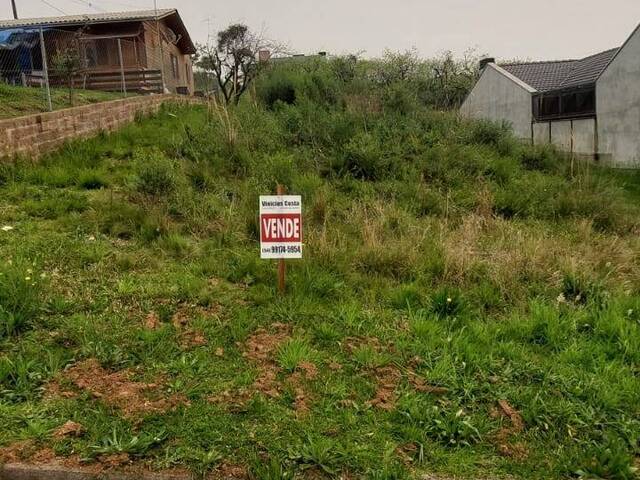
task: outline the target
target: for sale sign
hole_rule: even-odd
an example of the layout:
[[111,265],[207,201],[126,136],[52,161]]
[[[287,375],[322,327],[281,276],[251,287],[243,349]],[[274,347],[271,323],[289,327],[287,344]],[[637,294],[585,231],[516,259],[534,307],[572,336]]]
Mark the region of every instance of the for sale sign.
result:
[[295,258],[302,258],[302,215],[301,196],[260,196],[260,212],[261,258],[266,259]]

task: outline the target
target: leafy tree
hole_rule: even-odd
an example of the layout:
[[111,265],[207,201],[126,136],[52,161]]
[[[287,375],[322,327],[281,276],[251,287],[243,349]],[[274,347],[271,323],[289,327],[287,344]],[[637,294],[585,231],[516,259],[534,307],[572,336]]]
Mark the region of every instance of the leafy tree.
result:
[[82,63],[78,49],[71,47],[66,47],[66,48],[59,50],[53,58],[53,70],[57,73],[64,79],[68,87],[69,97],[69,104],[73,106],[73,99],[74,79],[75,75],[79,72],[82,67]]
[[206,72],[212,73],[215,78],[217,90],[226,104],[232,103],[237,104],[258,73],[260,66],[259,55],[260,51],[276,52],[279,47],[273,42],[267,40],[261,35],[253,32],[244,24],[233,24],[218,33],[215,44],[210,43],[198,45],[198,53],[196,61],[196,65]]

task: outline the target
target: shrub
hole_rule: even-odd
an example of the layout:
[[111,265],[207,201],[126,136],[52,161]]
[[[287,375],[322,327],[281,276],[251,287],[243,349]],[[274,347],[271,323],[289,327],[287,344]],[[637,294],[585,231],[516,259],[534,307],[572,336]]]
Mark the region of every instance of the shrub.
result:
[[291,105],[295,103],[296,99],[296,77],[294,72],[288,71],[283,68],[276,67],[261,78],[257,85],[256,89],[258,97],[267,108],[273,109],[278,102]]
[[77,185],[84,189],[91,190],[97,190],[108,186],[108,182],[102,173],[94,170],[87,170],[79,172],[77,180]]
[[406,115],[413,111],[417,108],[417,99],[415,93],[404,83],[396,83],[386,88],[383,93],[382,98],[383,107],[386,112],[390,112],[402,115]]
[[392,163],[390,159],[386,157],[384,150],[376,137],[369,133],[362,132],[357,134],[345,145],[343,165],[344,170],[356,178],[373,181],[381,179],[391,174],[393,169]]
[[498,147],[511,137],[510,128],[507,123],[501,123],[484,120],[478,120],[471,123],[468,127],[468,139],[469,143]]
[[532,170],[545,171],[549,172],[558,168],[558,164],[560,160],[551,146],[536,146],[534,147],[527,147],[522,149],[519,155],[520,163],[525,169]]
[[139,153],[136,156],[137,190],[148,195],[161,196],[167,195],[174,192],[178,183],[178,179],[177,166],[176,162],[168,158],[159,151]]

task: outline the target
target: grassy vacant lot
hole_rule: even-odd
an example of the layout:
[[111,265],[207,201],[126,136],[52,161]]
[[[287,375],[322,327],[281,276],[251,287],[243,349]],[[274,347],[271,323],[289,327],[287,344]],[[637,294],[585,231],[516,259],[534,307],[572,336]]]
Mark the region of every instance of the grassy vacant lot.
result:
[[[416,479],[427,473],[475,478],[546,478],[571,477],[634,478],[640,431],[640,363],[639,174],[610,172],[589,165],[571,165],[551,151],[522,147],[497,125],[465,123],[448,114],[430,112],[395,95],[365,98],[326,84],[335,80],[321,70],[300,78],[269,78],[258,85],[255,96],[229,113],[202,107],[168,108],[113,135],[71,144],[38,165],[3,166],[0,193],[0,443],[3,460],[55,461],[98,469],[129,463],[262,479],[303,478]],[[258,195],[273,192],[278,181],[304,198],[306,259],[289,263],[288,295],[277,296],[275,263],[258,259],[257,230]]]
[[[47,112],[47,104],[44,89],[38,88],[20,87],[12,86],[0,83],[0,119],[43,112]],[[83,105],[122,98],[122,94],[116,93],[76,89],[74,90],[73,99],[73,106],[69,102],[69,94],[67,89],[61,88],[51,88],[52,100],[52,105],[54,110]]]

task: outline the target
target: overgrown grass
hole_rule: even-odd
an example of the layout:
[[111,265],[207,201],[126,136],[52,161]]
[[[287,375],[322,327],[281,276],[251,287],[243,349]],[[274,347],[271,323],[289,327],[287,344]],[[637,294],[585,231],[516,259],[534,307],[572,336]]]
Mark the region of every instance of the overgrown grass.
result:
[[[6,118],[44,112],[48,111],[48,106],[44,89],[36,87],[24,87],[8,85],[0,82],[0,118]],[[73,105],[70,104],[68,90],[64,88],[51,88],[52,105],[53,109],[57,110],[74,106],[80,106],[94,103],[122,98],[122,94],[118,93],[95,91],[79,89],[75,89],[73,95]]]
[[[2,170],[0,224],[12,228],[0,230],[1,273],[0,446],[31,439],[32,450],[51,445],[57,454],[100,461],[101,456],[120,453],[158,468],[186,466],[200,473],[235,465],[252,478],[333,478],[342,474],[357,478],[420,478],[425,472],[466,477],[558,478],[569,477],[633,478],[640,434],[640,301],[638,175],[581,164],[572,170],[553,150],[535,150],[517,143],[503,126],[471,123],[414,104],[409,112],[372,108],[364,113],[350,104],[352,84],[328,93],[329,74],[319,66],[292,82],[296,100],[291,100],[282,78],[257,86],[258,96],[229,111],[169,107],[110,136],[69,144],[37,165],[5,164]],[[275,263],[258,260],[257,196],[273,192],[278,181],[304,198],[305,259],[288,265],[288,295],[277,295]],[[175,408],[128,417],[120,409],[70,383],[65,369],[89,358],[115,373],[129,368],[135,380],[161,385],[153,398],[184,398]],[[84,425],[82,436],[60,437],[52,433],[69,419]],[[53,379],[61,389],[78,395],[51,395]],[[385,92],[371,91],[373,107]]]

